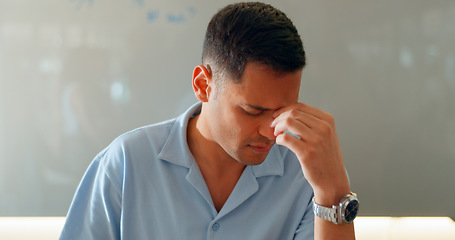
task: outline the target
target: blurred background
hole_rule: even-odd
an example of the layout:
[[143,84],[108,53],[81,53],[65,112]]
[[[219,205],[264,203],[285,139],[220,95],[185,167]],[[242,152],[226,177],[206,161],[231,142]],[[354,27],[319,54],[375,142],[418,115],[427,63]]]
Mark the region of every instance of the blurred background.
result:
[[[65,216],[79,182],[92,159],[118,135],[138,127],[175,117],[196,101],[191,88],[192,69],[200,63],[203,38],[208,21],[216,11],[232,1],[178,0],[0,0],[0,216]],[[291,18],[301,34],[308,57],[308,66],[304,69],[300,100],[334,114],[352,189],[360,196],[362,216],[447,216],[455,218],[455,74],[455,1],[395,0],[373,1],[348,0],[342,1],[316,0],[276,0],[267,2],[282,10]]]

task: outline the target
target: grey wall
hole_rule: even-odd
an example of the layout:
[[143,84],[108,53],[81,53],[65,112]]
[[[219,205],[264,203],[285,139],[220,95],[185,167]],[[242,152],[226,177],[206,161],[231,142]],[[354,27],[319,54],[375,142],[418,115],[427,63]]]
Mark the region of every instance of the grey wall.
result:
[[[191,90],[191,76],[193,67],[200,63],[200,55],[204,31],[211,16],[229,1],[189,0],[185,1],[113,0],[0,0],[0,216],[38,216],[65,215],[79,180],[93,157],[121,133],[137,127],[174,117],[196,101]],[[362,203],[361,214],[402,216],[427,215],[455,216],[455,176],[452,172],[455,168],[455,1],[393,0],[381,1],[278,0],[270,2],[287,13],[300,31],[308,56],[308,65],[304,72],[300,99],[335,115],[345,160],[353,190],[359,194]]]

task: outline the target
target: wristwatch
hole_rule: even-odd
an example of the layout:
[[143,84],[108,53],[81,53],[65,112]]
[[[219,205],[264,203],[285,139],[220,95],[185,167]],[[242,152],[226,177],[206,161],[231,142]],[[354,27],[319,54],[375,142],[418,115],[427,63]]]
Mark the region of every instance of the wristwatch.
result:
[[356,194],[351,192],[342,198],[338,205],[334,205],[330,208],[319,205],[315,202],[314,196],[313,199],[313,210],[315,215],[321,218],[332,222],[335,224],[348,224],[354,221],[357,215],[359,208],[359,201]]

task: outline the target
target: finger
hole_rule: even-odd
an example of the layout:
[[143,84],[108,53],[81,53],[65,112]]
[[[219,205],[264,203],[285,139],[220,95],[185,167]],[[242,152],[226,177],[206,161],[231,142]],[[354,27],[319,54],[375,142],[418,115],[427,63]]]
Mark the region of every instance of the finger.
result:
[[300,115],[304,114],[304,112],[299,110],[300,109],[292,108],[289,109],[285,111],[279,111],[280,114],[276,115],[276,114],[273,115],[274,119],[275,120],[271,123],[271,127],[274,127],[276,124],[277,123],[281,121],[285,121],[288,118],[300,119],[299,118]]
[[299,156],[299,153],[302,154],[302,150],[304,147],[304,142],[288,134],[283,134],[285,133],[278,135],[276,139],[276,143],[279,145],[285,146],[286,147],[296,154],[299,159],[300,159],[304,156]]
[[274,127],[274,135],[277,136],[287,131],[288,131],[297,136],[300,138],[304,138],[306,132],[310,131],[309,127],[302,122],[297,119],[293,118],[287,118],[277,121]]
[[277,118],[276,117],[285,112],[295,110],[299,111],[304,112],[315,117],[319,119],[325,120],[330,118],[332,116],[331,115],[317,108],[307,104],[299,102],[295,104],[287,106],[278,110],[274,112],[273,117]]
[[274,120],[271,124],[272,129],[274,126],[275,128],[278,123],[283,122],[287,123],[287,122],[291,123],[294,118],[297,122],[298,121],[306,126],[311,129],[321,124],[321,119],[315,117],[305,112],[293,109],[282,113],[274,119]]

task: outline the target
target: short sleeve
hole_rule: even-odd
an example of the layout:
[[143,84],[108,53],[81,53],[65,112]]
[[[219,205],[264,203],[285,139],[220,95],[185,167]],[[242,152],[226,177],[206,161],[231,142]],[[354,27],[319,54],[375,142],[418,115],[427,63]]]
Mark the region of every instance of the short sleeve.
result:
[[[86,240],[97,239],[120,239],[120,226],[122,194],[121,193],[120,177],[116,172],[122,172],[120,163],[113,158],[106,149],[97,156],[90,165],[85,174],[77,190],[69,211],[67,217],[63,230],[60,237],[61,240],[70,239],[82,239]],[[117,171],[112,170],[117,168]]]

